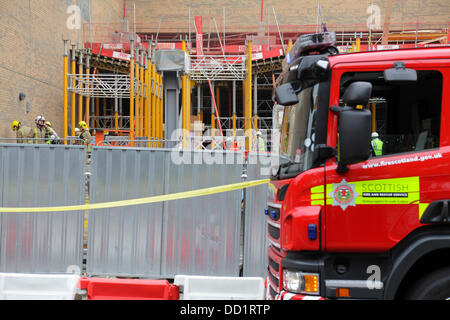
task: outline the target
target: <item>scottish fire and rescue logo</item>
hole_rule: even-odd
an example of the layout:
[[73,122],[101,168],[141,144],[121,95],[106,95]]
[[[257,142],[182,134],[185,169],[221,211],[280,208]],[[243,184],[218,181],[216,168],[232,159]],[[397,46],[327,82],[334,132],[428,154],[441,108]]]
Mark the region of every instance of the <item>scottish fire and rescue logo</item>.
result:
[[355,184],[348,184],[344,178],[341,182],[337,184],[333,183],[333,191],[328,194],[333,200],[332,206],[339,206],[345,211],[348,206],[356,206],[355,199],[360,196],[355,190]]

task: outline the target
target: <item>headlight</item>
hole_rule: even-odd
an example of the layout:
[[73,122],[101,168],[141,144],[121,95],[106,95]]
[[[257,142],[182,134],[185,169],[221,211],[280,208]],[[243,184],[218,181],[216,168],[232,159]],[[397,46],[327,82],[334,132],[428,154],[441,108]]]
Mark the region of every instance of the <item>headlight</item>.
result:
[[283,285],[285,290],[292,292],[304,294],[319,295],[319,274],[315,273],[295,272],[287,270],[283,270]]

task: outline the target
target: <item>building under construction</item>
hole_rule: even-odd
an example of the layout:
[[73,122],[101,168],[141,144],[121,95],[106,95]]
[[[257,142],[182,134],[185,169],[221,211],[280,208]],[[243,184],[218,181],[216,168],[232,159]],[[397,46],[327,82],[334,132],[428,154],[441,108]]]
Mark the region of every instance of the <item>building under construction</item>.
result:
[[[255,133],[260,130],[270,146],[271,131],[274,127],[272,92],[283,66],[282,62],[300,34],[331,31],[336,33],[336,45],[340,53],[418,47],[440,45],[448,42],[448,26],[444,23],[425,24],[391,23],[387,15],[381,29],[360,24],[350,25],[326,24],[319,3],[317,9],[317,21],[316,25],[290,26],[279,20],[275,7],[265,8],[261,1],[261,18],[256,28],[247,28],[243,31],[233,25],[227,25],[227,11],[224,7],[221,16],[198,16],[188,7],[188,26],[184,28],[177,22],[166,21],[162,16],[157,23],[132,22],[130,17],[138,17],[139,5],[133,4],[132,11],[125,5],[122,23],[85,23],[83,27],[84,44],[77,46],[65,42],[65,57],[66,75],[64,111],[64,137],[74,135],[75,124],[80,120],[85,120],[95,134],[95,144],[100,145],[106,144],[135,146],[137,142],[142,146],[172,147],[174,143],[182,141],[184,148],[225,148],[230,147],[234,137],[242,137],[239,148],[254,149]],[[223,137],[228,137],[227,143]]]
[[[344,4],[342,16],[336,15],[334,5],[318,1],[299,8],[295,18],[289,11],[297,5],[288,1],[281,4],[259,1],[252,3],[243,2],[240,8],[230,8],[226,4],[205,6],[178,3],[168,12],[164,5],[149,5],[148,1],[79,1],[72,3],[54,0],[52,4],[41,5],[55,15],[61,10],[59,21],[48,20],[48,26],[36,24],[40,30],[32,29],[36,44],[47,28],[61,29],[65,42],[56,38],[45,40],[53,45],[44,49],[52,51],[36,57],[31,49],[9,57],[14,50],[13,39],[7,40],[15,32],[8,26],[3,34],[7,44],[0,50],[5,58],[0,76],[6,84],[0,91],[7,111],[1,135],[7,138],[12,133],[7,129],[11,120],[19,119],[31,125],[37,114],[42,114],[51,120],[61,137],[71,137],[79,120],[84,119],[93,131],[96,145],[108,140],[116,140],[113,144],[134,144],[135,140],[168,142],[181,139],[186,142],[207,134],[208,139],[196,139],[198,145],[219,148],[221,136],[244,136],[244,130],[261,131],[270,145],[270,131],[274,128],[272,92],[275,82],[282,70],[282,61],[299,35],[327,30],[335,32],[337,47],[341,53],[360,51],[403,48],[441,44],[448,42],[448,6],[436,0],[435,6],[443,17],[438,19],[433,8],[421,6],[420,1],[403,1],[394,5],[392,0],[375,6],[371,3],[354,5],[349,1]],[[21,56],[42,60],[42,66],[49,66],[45,74],[14,61]],[[2,4],[2,13],[14,12],[14,4]],[[33,6],[29,9],[38,17],[43,13]],[[64,69],[59,62],[62,52],[65,56]],[[174,129],[186,129],[185,133],[175,134]],[[78,22],[77,27],[69,28],[70,22]],[[80,21],[70,20],[78,14]],[[21,13],[15,12],[17,20]]]

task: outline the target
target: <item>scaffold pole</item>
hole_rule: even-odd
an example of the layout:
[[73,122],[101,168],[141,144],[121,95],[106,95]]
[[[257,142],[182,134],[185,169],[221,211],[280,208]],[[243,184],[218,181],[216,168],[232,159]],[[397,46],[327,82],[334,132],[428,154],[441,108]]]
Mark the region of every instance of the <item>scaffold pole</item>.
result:
[[63,65],[64,71],[64,82],[63,113],[63,132],[64,144],[67,145],[68,129],[68,40],[63,40],[64,42],[64,60],[63,58],[64,67]]
[[89,127],[90,119],[90,98],[91,100],[90,91],[91,87],[90,78],[90,57],[88,53],[86,56],[86,65],[87,85],[88,88],[87,93],[88,91],[86,98],[86,122],[88,125]]
[[[81,95],[79,95],[78,104],[78,121],[82,121],[83,119],[83,103],[84,97]],[[84,73],[83,62],[84,64],[83,58],[84,60],[83,51],[84,50],[80,50],[79,53],[79,75],[82,77]],[[81,81],[79,81],[79,86],[81,90],[83,87],[83,82]]]
[[[75,108],[76,100],[76,96],[74,91],[72,91],[71,98],[71,136],[75,136],[75,121],[76,113]],[[71,62],[71,73],[73,76],[76,72],[76,45],[72,43],[72,50],[71,55],[72,53]],[[75,77],[73,77],[72,80],[72,87],[74,88],[76,85]]]
[[134,39],[131,39],[130,42],[131,47],[130,54],[131,54],[130,59],[130,134],[131,146],[134,147],[135,134],[134,133],[134,114],[135,110],[134,91],[134,84],[135,80],[134,79],[135,68],[134,43]]
[[244,125],[246,140],[246,150],[251,152],[252,140],[252,120],[251,122],[252,114],[252,42],[253,41],[249,40],[247,46],[247,76],[245,82],[245,93],[244,116],[245,120]]

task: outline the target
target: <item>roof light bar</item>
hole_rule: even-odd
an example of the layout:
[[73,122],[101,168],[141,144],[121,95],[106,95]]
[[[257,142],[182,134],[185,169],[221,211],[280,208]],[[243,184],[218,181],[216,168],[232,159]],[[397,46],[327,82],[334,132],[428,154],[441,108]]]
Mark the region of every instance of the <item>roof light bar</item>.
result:
[[336,41],[336,37],[335,32],[322,32],[324,33],[307,34],[299,36],[292,48],[286,56],[286,63],[289,64],[297,58],[310,52],[317,51],[322,51],[327,48],[335,45]]

